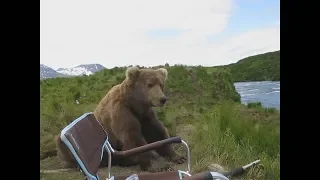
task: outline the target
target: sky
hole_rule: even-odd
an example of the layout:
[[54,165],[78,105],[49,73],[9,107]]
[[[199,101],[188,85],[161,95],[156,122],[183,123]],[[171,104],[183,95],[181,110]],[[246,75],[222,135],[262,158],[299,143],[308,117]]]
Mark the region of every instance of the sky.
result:
[[178,64],[210,66],[223,65],[233,63],[243,58],[250,56],[280,49],[280,0],[118,0],[114,1],[102,0],[40,0],[40,63],[55,69],[62,68],[70,68],[82,64],[88,64],[97,63],[109,68],[132,65],[149,66],[169,64],[170,65]]

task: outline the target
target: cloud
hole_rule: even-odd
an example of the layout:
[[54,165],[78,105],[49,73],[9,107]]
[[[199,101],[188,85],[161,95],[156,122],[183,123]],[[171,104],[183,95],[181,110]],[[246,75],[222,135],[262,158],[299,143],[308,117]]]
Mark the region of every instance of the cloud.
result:
[[250,54],[252,50],[259,51],[278,48],[278,33],[277,28],[272,28],[253,31],[233,37],[228,37],[210,44],[207,38],[210,35],[216,35],[223,32],[227,26],[234,5],[231,0],[203,0],[199,1],[189,0],[163,0],[159,1],[141,0],[127,1],[121,0],[114,1],[96,0],[89,1],[79,0],[57,0],[53,1],[43,0],[41,4],[41,45],[40,54],[42,63],[54,68],[63,67],[72,67],[80,64],[93,63],[99,63],[107,67],[121,66],[135,64],[148,66],[168,63],[173,64],[178,63],[199,65],[197,64],[212,65],[227,64],[246,54]]
[[211,46],[209,48],[210,53],[215,54],[214,56],[218,60],[214,60],[216,65],[227,64],[233,63],[243,58],[254,55],[260,54],[266,52],[275,51],[280,49],[280,26],[271,26],[271,27],[256,29],[245,32],[238,35],[235,35],[217,42]]

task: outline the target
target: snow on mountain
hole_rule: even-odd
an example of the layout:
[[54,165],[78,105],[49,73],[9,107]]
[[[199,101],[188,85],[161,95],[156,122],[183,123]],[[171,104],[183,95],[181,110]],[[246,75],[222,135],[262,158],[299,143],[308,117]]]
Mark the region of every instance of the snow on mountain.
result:
[[102,70],[106,68],[99,64],[84,64],[86,65],[81,65],[71,68],[60,68],[56,71],[59,73],[68,75],[73,76],[86,75],[90,75]]
[[66,76],[66,75],[59,73],[53,69],[49,67],[42,64],[40,64],[40,79],[52,78],[57,77],[61,77]]
[[60,68],[57,70],[55,70],[49,67],[44,65],[45,64],[40,64],[40,79],[52,78],[59,77],[66,77],[84,75],[90,75],[102,70],[106,68],[105,67],[99,64],[87,64],[81,65],[71,68]]

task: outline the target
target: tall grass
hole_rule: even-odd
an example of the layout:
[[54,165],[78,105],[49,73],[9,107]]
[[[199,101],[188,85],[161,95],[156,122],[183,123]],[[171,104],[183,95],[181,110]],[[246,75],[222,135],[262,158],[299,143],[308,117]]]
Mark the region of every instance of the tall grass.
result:
[[206,166],[214,162],[218,163],[230,168],[247,164],[259,158],[264,167],[265,168],[257,168],[247,174],[246,179],[280,179],[280,128],[277,123],[265,123],[262,121],[258,121],[249,116],[241,116],[233,104],[229,102],[225,102],[220,106],[216,108],[211,112],[206,113],[205,118],[201,121],[197,123],[197,127],[192,140],[193,169],[196,171],[201,171],[205,170]]

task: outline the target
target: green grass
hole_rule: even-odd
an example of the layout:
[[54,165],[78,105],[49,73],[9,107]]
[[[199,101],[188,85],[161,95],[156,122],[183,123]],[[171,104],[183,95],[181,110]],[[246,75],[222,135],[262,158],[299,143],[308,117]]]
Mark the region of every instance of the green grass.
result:
[[[210,164],[217,163],[228,169],[246,164],[260,157],[262,166],[256,167],[242,178],[247,179],[280,179],[280,112],[272,108],[264,108],[258,103],[249,103],[247,106],[240,104],[240,95],[235,91],[232,75],[227,71],[219,69],[210,69],[198,67],[172,66],[167,68],[169,75],[165,92],[170,99],[164,108],[157,108],[159,119],[163,121],[172,136],[180,136],[189,144],[192,157],[192,173],[199,172],[207,169]],[[102,71],[94,75],[71,78],[57,78],[40,81],[41,96],[40,121],[40,156],[44,158],[50,151],[54,150],[53,138],[65,126],[74,119],[86,112],[93,111],[96,105],[109,89],[123,80],[125,68],[116,68]],[[41,174],[41,179],[81,179],[81,174],[75,173]],[[61,163],[55,156],[40,161],[41,169],[61,169]],[[114,174],[132,173],[138,171],[137,167],[126,169],[113,167]],[[75,99],[79,99],[80,104],[75,104]],[[101,173],[102,177],[106,177],[105,171]],[[178,151],[184,152],[178,145]],[[173,166],[180,169],[185,166]]]
[[247,106],[247,107],[251,109],[253,108],[258,109],[258,110],[267,112],[274,113],[278,111],[276,108],[270,107],[262,107],[262,103],[260,102],[250,102],[252,103],[248,103]]
[[[194,168],[197,171],[203,171],[206,166],[202,165],[214,162],[230,168],[237,166],[246,164],[258,158],[260,158],[265,168],[264,170],[258,169],[248,175],[246,179],[264,179],[268,177],[272,179],[276,179],[280,178],[280,130],[278,120],[278,113],[276,112],[266,113],[275,121],[269,122],[264,122],[265,116],[256,117],[242,112],[241,114],[241,109],[246,111],[244,107],[237,109],[233,103],[225,102],[220,106],[215,108],[210,112],[206,113],[205,116],[201,122],[197,123],[197,129],[202,129],[201,131],[197,131],[192,140],[192,142],[197,142],[194,146],[193,150],[194,160],[195,161]],[[259,112],[259,110],[254,111]]]

